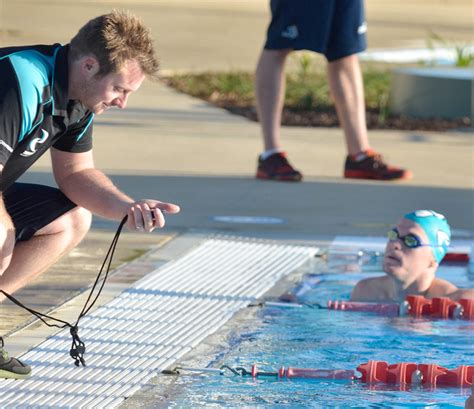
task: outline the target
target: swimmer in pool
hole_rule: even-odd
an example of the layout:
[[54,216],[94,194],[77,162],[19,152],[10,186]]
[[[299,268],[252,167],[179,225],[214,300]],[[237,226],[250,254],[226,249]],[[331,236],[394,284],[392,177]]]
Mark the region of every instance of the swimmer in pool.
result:
[[447,251],[450,241],[451,231],[446,219],[443,215],[430,210],[420,210],[406,214],[388,234],[389,241],[386,246],[383,263],[384,276],[365,279],[358,282],[352,291],[351,300],[372,302],[387,301],[400,302],[404,300],[407,295],[420,295],[430,299],[436,297],[448,297],[455,301],[465,298],[474,298],[474,289],[460,289],[450,282],[435,277],[436,270]]

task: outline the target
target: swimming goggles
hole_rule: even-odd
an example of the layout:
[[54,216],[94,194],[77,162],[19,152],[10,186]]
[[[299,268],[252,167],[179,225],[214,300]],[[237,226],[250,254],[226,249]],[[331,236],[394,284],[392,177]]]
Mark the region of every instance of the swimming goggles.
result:
[[413,249],[411,248],[416,248],[424,246],[435,247],[441,247],[438,245],[426,244],[422,243],[421,239],[416,235],[411,233],[404,236],[401,236],[396,228],[394,228],[388,232],[387,236],[390,241],[394,241],[398,239],[408,248]]

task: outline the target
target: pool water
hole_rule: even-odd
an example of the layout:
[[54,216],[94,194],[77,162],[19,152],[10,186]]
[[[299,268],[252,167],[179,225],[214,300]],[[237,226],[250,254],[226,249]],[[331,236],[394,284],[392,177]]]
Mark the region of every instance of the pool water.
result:
[[[224,364],[234,367],[243,367],[249,370],[253,364],[257,364],[260,370],[276,372],[280,366],[288,367],[356,370],[357,366],[370,360],[381,360],[391,364],[400,362],[433,363],[451,369],[461,365],[474,365],[474,323],[461,320],[434,320],[405,317],[386,317],[368,313],[334,311],[307,307],[291,308],[265,306],[259,310],[256,316],[244,323],[230,341],[226,352],[210,363],[210,367],[218,368]],[[435,390],[420,386],[408,387],[400,391],[400,386],[379,384],[370,386],[357,381],[343,381],[300,379],[251,378],[232,375],[184,373],[178,377],[171,393],[173,399],[167,403],[168,407],[290,407],[425,408],[447,408],[462,407],[471,390],[454,387],[439,387]],[[297,287],[300,302],[325,304],[329,299],[348,299],[352,288],[359,279],[376,274],[373,262],[358,269],[348,269],[351,273],[339,273],[328,267],[314,274],[307,276],[306,285]],[[464,266],[440,266],[438,276],[449,280],[461,287],[472,287],[474,283],[470,279]]]

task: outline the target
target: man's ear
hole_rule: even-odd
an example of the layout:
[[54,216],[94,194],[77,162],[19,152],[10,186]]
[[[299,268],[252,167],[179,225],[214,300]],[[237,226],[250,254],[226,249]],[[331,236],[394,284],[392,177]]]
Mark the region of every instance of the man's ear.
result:
[[84,76],[88,78],[90,78],[94,76],[99,72],[100,68],[98,60],[95,57],[91,56],[85,56],[81,61],[81,70]]

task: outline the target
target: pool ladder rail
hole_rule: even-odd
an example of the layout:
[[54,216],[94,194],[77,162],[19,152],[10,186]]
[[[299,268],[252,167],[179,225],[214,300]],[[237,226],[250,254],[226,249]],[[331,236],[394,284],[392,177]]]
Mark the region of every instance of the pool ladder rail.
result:
[[457,318],[469,320],[474,320],[474,299],[462,299],[457,302],[445,297],[429,299],[422,296],[414,295],[408,295],[403,303],[381,303],[365,302],[329,300],[327,304],[328,309],[348,311],[367,312],[372,312],[388,316],[403,316],[410,315],[416,317],[443,318],[445,319],[452,318]]

